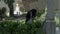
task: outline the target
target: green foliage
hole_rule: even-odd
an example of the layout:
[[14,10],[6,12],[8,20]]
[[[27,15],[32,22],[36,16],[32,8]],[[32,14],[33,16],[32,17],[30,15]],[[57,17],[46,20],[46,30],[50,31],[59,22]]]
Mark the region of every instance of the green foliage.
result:
[[56,27],[59,27],[60,23],[59,25],[59,17],[57,16],[55,16]]
[[45,14],[45,10],[40,10],[38,11],[37,12],[37,17],[40,17],[44,12]]
[[[19,22],[17,23],[18,22],[8,21],[3,21],[5,22],[1,22],[0,25],[0,34],[45,34],[43,31],[43,27],[40,26],[42,26],[41,22],[36,22],[38,21],[31,23],[33,24],[23,24]],[[2,33],[3,32],[5,33]]]
[[[14,21],[4,21],[4,22],[0,22],[0,34],[45,34],[45,32],[43,31],[43,25],[42,25],[43,22],[40,21],[40,20],[36,20],[39,19],[40,17],[44,13],[44,10],[42,11],[37,12],[37,19],[36,19],[35,21],[34,20],[32,24],[28,24],[23,22],[25,22],[25,20],[22,20],[21,21],[17,23],[17,22],[14,22]],[[3,33],[3,32],[5,32]],[[25,14],[24,14],[25,15]],[[39,17],[39,18],[38,17]]]

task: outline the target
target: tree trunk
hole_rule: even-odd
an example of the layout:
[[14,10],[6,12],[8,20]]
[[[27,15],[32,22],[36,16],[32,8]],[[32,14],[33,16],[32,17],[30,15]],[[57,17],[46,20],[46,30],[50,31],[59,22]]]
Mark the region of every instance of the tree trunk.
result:
[[13,3],[12,3],[8,4],[8,5],[10,9],[10,16],[13,16]]

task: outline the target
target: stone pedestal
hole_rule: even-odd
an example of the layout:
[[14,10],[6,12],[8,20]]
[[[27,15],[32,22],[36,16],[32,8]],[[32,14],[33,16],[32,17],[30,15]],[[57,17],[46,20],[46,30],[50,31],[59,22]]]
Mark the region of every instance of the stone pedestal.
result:
[[55,21],[53,20],[46,20],[46,34],[55,34]]
[[[58,0],[58,9],[59,13],[58,11],[59,21],[59,27],[60,25],[60,0]],[[60,27],[59,28],[60,30]]]
[[54,17],[55,19],[54,7],[54,0],[48,0],[47,5],[47,10],[46,21],[46,27],[45,25],[46,29],[46,34],[55,34],[55,24]]

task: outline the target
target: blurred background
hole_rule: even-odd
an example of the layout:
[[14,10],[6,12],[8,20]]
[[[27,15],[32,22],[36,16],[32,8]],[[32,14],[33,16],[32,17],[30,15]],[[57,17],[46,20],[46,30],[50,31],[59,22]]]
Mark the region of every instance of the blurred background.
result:
[[[1,21],[0,26],[0,34],[46,34],[45,32],[47,31],[43,30],[44,24],[46,17],[46,16],[48,12],[47,11],[47,0],[0,0],[0,23]],[[60,14],[59,16],[58,4],[58,0],[54,0],[54,14],[55,12],[54,20],[56,24],[56,30],[58,33],[59,34],[58,29],[59,31],[60,23],[59,25],[59,20],[60,16],[59,18]],[[25,24],[26,22],[25,23],[26,18],[26,15],[28,12],[29,11],[32,9],[36,9],[37,10],[36,15],[36,16],[33,21],[32,24]],[[50,13],[52,13],[51,11]],[[51,15],[50,17],[52,17]],[[31,18],[31,20],[32,20],[32,19]],[[5,33],[3,33],[3,32],[4,32]]]

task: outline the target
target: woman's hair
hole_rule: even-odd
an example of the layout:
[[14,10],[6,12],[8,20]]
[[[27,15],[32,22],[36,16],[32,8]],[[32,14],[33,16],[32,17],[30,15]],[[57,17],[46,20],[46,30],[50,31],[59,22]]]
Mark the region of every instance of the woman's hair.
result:
[[27,12],[26,17],[26,22],[30,20],[31,18],[35,18],[36,16],[36,14],[37,10],[35,9],[31,9],[31,10]]

